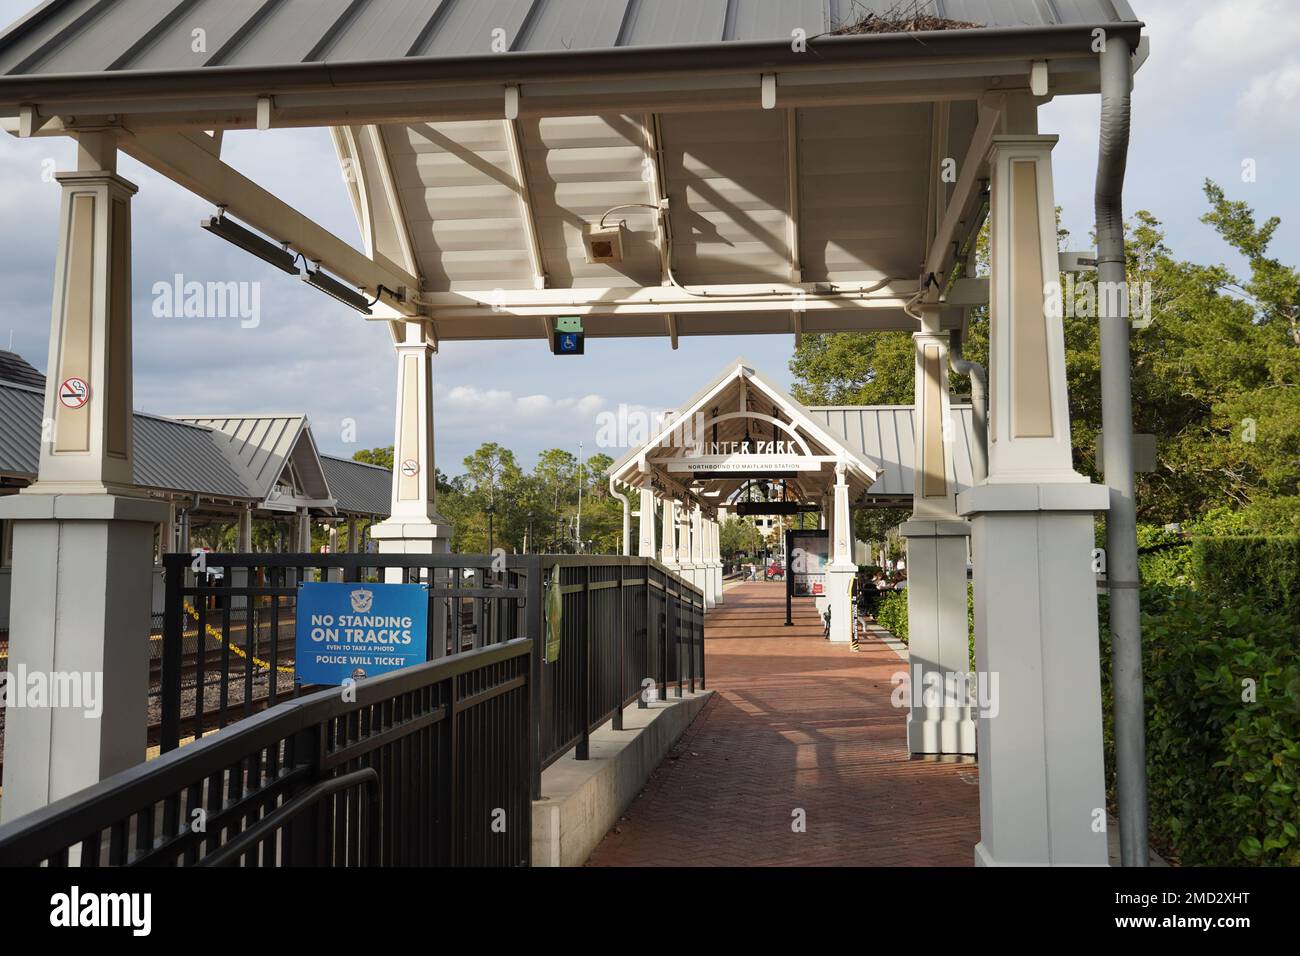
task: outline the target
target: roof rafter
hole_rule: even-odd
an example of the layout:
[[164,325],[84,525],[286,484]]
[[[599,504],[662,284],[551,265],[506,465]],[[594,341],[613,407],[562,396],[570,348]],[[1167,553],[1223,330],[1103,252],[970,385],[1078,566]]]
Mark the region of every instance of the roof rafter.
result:
[[979,105],[979,121],[959,170],[959,176],[928,252],[921,276],[927,303],[938,302],[950,280],[957,253],[957,239],[963,226],[976,214],[982,192],[978,187],[981,172],[985,169],[987,156],[999,127],[1006,100],[1000,96],[982,98]]
[[528,253],[535,289],[547,288],[548,278],[542,247],[531,200],[525,158],[522,150],[517,119],[504,119],[503,124],[511,175],[514,179],[520,218]]

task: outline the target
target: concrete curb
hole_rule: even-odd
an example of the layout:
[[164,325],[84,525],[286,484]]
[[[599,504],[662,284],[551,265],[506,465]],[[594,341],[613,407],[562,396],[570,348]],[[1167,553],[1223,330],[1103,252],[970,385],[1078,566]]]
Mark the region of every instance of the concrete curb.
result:
[[901,660],[909,660],[909,653],[907,645],[898,640],[892,633],[874,624],[869,624],[864,626],[867,635],[879,641],[889,647]]
[[673,746],[715,692],[705,690],[656,702],[641,710],[634,704],[624,709],[624,731],[614,731],[608,722],[590,735],[589,760],[579,762],[570,753],[545,770],[542,776],[542,799],[532,803],[532,865],[536,867],[581,866],[628,807]]

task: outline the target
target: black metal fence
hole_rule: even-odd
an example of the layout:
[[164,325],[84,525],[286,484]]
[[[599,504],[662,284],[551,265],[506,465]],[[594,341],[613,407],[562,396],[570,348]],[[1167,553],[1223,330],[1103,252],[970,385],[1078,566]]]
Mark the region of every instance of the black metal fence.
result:
[[295,615],[299,584],[310,581],[425,583],[429,585],[429,660],[501,642],[522,635],[524,600],[520,567],[493,570],[491,557],[468,555],[267,554],[205,554],[203,573],[195,573],[190,555],[176,554],[164,558],[165,594],[159,688],[159,743],[163,752],[287,698],[298,696],[304,689],[295,681]]
[[548,662],[539,647],[539,747],[542,769],[575,747],[577,759],[587,759],[589,733],[610,719],[615,730],[622,729],[622,709],[636,700],[644,707],[652,699],[672,693],[681,698],[685,685],[693,692],[705,684],[703,619],[705,607],[702,593],[657,563],[638,558],[583,556],[541,556],[540,569],[546,588],[554,587],[557,572],[562,601],[560,621],[562,639],[558,658]]
[[[531,799],[540,795],[541,771],[571,749],[585,760],[588,734],[609,719],[620,730],[623,706],[704,686],[703,595],[653,560],[620,557],[516,556],[494,566],[490,557],[458,555],[207,555],[208,567],[222,568],[220,577],[190,574],[188,555],[168,558],[161,685],[164,754],[0,828],[0,865],[525,865],[530,861]],[[276,668],[292,668],[293,623],[298,582],[313,580],[423,582],[429,586],[429,661],[339,689],[280,688]],[[183,615],[198,621],[189,647]]]
[[9,866],[216,865],[527,865],[532,818],[528,792],[531,640],[518,639],[400,670],[355,684],[353,701],[333,687],[286,702],[207,738],[116,775],[0,828],[0,864]]

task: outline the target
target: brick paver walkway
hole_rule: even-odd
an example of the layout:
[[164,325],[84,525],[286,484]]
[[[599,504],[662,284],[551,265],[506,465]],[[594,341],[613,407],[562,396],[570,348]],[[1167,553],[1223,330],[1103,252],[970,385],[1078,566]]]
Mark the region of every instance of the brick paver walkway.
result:
[[[979,828],[977,770],[973,764],[910,761],[905,742],[905,711],[891,706],[891,677],[905,666],[891,649],[871,639],[857,655],[826,641],[811,601],[796,602],[795,627],[784,627],[784,586],[776,583],[746,583],[727,588],[726,603],[706,617],[707,676],[715,694],[625,814],[592,855],[588,865],[670,866],[675,865],[971,865]],[[793,832],[796,810],[804,811],[807,832]]]

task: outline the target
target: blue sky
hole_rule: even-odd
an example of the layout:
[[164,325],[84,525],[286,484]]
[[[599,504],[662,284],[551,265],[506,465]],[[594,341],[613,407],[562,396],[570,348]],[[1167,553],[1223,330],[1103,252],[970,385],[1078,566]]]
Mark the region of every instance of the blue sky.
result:
[[[306,412],[323,451],[340,454],[392,442],[393,356],[386,330],[196,228],[211,207],[124,156],[118,171],[141,187],[134,204],[135,405],[148,412]],[[1284,217],[1272,252],[1287,262],[1300,262],[1300,13],[1296,0],[1132,0],[1152,39],[1152,55],[1137,80],[1126,209],[1148,209],[1165,223],[1173,250],[1183,258],[1241,266],[1208,227],[1198,221],[1205,208],[1200,184],[1209,176],[1264,215]],[[591,341],[585,358],[552,358],[544,343],[447,343],[435,360],[438,467],[457,474],[464,456],[485,439],[513,448],[528,466],[543,447],[594,448],[598,412],[625,404],[661,409],[682,401],[738,354],[745,356],[776,381],[788,385],[792,338],[783,336],[685,338],[674,353],[665,339]],[[51,159],[61,170],[71,166],[71,146],[61,138],[21,141],[0,133],[0,348],[8,344],[45,369],[59,188],[41,175]],[[275,130],[228,134],[222,158],[350,242],[361,243],[327,130]],[[1041,112],[1041,131],[1062,136],[1054,157],[1057,200],[1080,249],[1091,231],[1099,104],[1094,96],[1054,101]],[[242,329],[238,320],[154,318],[151,287],[180,273],[188,280],[261,281],[261,325]],[[32,0],[0,0],[0,24],[10,23],[33,5]],[[1241,181],[1245,160],[1255,161],[1256,182]],[[356,421],[356,444],[344,442],[343,423]]]

